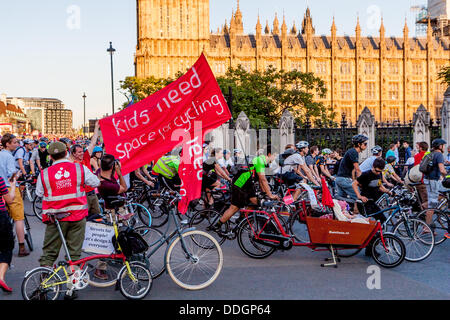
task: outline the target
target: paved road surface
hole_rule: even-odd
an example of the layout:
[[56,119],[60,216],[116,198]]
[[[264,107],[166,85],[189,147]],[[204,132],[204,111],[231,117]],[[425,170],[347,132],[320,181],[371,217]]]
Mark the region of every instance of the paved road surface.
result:
[[[330,255],[326,252],[313,252],[307,248],[297,248],[284,252],[278,252],[263,260],[254,260],[244,255],[239,248],[236,241],[226,241],[222,247],[224,255],[224,268],[216,281],[209,287],[200,291],[187,291],[177,286],[168,275],[164,274],[154,281],[152,290],[146,299],[153,300],[256,300],[345,299],[446,299],[450,299],[450,283],[448,275],[450,271],[450,240],[435,248],[431,256],[424,261],[417,263],[405,262],[395,269],[380,269],[380,289],[368,289],[367,280],[373,274],[367,270],[376,265],[371,258],[365,257],[363,253],[351,258],[343,259],[338,268],[320,268],[322,261]],[[0,292],[0,300],[22,300],[20,290],[21,282],[26,271],[38,266],[38,259],[41,253],[44,225],[33,216],[31,220],[35,251],[28,257],[18,259],[16,246],[13,259],[13,268],[7,272],[7,283],[15,289],[11,295]],[[123,296],[112,288],[102,289],[90,287],[79,293],[79,300],[124,300]]]

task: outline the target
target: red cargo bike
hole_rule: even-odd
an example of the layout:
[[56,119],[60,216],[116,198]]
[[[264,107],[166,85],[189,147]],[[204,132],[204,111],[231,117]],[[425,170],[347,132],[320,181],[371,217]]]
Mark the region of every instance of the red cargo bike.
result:
[[337,267],[337,262],[340,262],[339,253],[348,250],[353,252],[370,246],[371,254],[376,263],[386,268],[392,268],[401,264],[405,257],[406,250],[402,241],[393,234],[383,233],[381,225],[378,221],[372,221],[368,224],[347,222],[313,217],[303,214],[298,215],[299,222],[306,225],[309,235],[310,242],[301,242],[292,233],[285,220],[280,217],[280,210],[287,207],[277,202],[270,201],[263,203],[264,210],[240,210],[245,217],[239,225],[237,240],[242,251],[250,257],[260,259],[268,257],[277,250],[289,250],[293,247],[307,247],[317,251],[331,251],[332,256],[331,263],[321,265],[322,267],[331,266]]

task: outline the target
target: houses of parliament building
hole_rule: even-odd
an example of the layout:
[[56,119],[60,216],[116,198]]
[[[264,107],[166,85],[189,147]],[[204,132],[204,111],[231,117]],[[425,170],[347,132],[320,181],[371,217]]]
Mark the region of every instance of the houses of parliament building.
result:
[[203,51],[216,77],[224,75],[229,67],[241,66],[248,71],[256,70],[263,71],[271,65],[279,69],[310,72],[323,79],[328,90],[325,97],[316,96],[316,100],[324,103],[338,113],[344,113],[353,124],[366,105],[378,121],[395,121],[408,122],[421,103],[425,106],[433,118],[439,117],[446,87],[436,77],[441,68],[449,65],[450,59],[449,39],[435,36],[429,23],[426,37],[418,38],[410,37],[406,20],[403,30],[403,37],[386,37],[383,21],[380,27],[378,37],[362,37],[360,24],[357,18],[354,36],[338,36],[335,21],[330,22],[330,35],[316,35],[310,9],[305,12],[301,26],[288,27],[284,18],[275,16],[272,24],[262,25],[259,17],[253,34],[244,34],[243,17],[238,1],[236,10],[232,15],[230,22],[225,24],[215,32],[210,31],[209,0],[137,0],[137,45],[135,57],[135,77],[142,78],[153,76],[157,78],[173,77],[178,71],[185,71],[192,66]]

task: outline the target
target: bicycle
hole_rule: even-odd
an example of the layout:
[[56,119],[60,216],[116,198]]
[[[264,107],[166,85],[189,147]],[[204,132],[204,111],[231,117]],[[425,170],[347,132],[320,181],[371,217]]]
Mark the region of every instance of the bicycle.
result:
[[[135,230],[145,239],[149,246],[149,250],[146,254],[153,277],[158,278],[165,270],[178,286],[188,290],[199,290],[205,288],[213,283],[220,273],[223,266],[223,255],[222,250],[219,244],[212,236],[205,232],[191,228],[183,229],[177,217],[177,203],[181,198],[177,192],[175,196],[171,191],[166,191],[160,194],[162,201],[167,202],[169,208],[167,228],[164,233],[154,228],[144,227],[140,227]],[[170,221],[173,221],[175,225],[175,230],[169,234]],[[160,259],[163,255],[164,259]]]
[[[393,268],[402,263],[405,257],[406,250],[402,241],[395,235],[383,232],[380,223],[373,221],[369,224],[354,224],[346,222],[309,217],[305,217],[311,241],[307,243],[296,242],[295,237],[287,232],[276,213],[277,202],[270,201],[260,204],[266,210],[240,210],[246,215],[239,228],[238,243],[240,248],[249,257],[257,259],[267,258],[277,250],[289,250],[293,247],[308,247],[315,251],[331,251],[333,263],[320,265],[323,267],[332,266],[336,267],[340,260],[335,252],[355,248],[361,250],[372,243],[372,256],[376,263],[387,268]],[[319,249],[324,246],[327,249]]]
[[[145,264],[135,261],[129,261],[129,257],[124,254],[119,243],[116,244],[116,253],[106,254],[98,254],[86,257],[76,261],[72,261],[66,242],[59,223],[60,217],[53,217],[67,257],[67,261],[61,261],[53,269],[45,267],[38,267],[26,273],[21,288],[22,296],[24,300],[57,300],[65,284],[67,288],[66,292],[71,294],[75,290],[81,290],[85,289],[90,285],[96,286],[96,282],[90,280],[89,268],[95,269],[89,262],[96,261],[98,266],[106,261],[114,261],[121,264],[121,268],[118,272],[114,283],[117,283],[117,287],[123,296],[131,300],[137,300],[145,298],[152,287],[153,279],[150,271]],[[119,238],[118,218],[109,213],[110,218],[113,224],[115,239]],[[59,275],[60,271],[63,271],[63,276]],[[105,287],[104,283],[97,286]],[[70,268],[69,273],[67,268]]]
[[[429,226],[424,221],[412,217],[411,205],[414,200],[413,195],[397,188],[393,195],[394,200],[390,206],[374,213],[367,214],[363,202],[359,200],[356,201],[351,199],[337,197],[338,200],[343,200],[353,204],[356,202],[362,205],[363,211],[362,215],[368,218],[381,214],[389,213],[381,228],[386,231],[390,231],[402,240],[405,245],[406,251],[405,260],[412,262],[422,261],[431,255],[434,247],[434,236]],[[343,257],[350,257],[355,255],[362,250],[357,250],[346,254],[339,254]],[[396,218],[398,219],[394,222],[392,222]]]

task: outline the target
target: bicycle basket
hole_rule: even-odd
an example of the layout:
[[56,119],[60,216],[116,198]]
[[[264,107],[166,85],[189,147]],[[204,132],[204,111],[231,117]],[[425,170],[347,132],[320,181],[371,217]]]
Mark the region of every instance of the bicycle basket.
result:
[[140,234],[136,233],[132,228],[128,227],[123,227],[119,232],[118,239],[116,242],[115,235],[112,240],[115,249],[118,251],[118,243],[122,251],[126,257],[130,257],[133,255],[142,253],[148,250],[149,246]]

